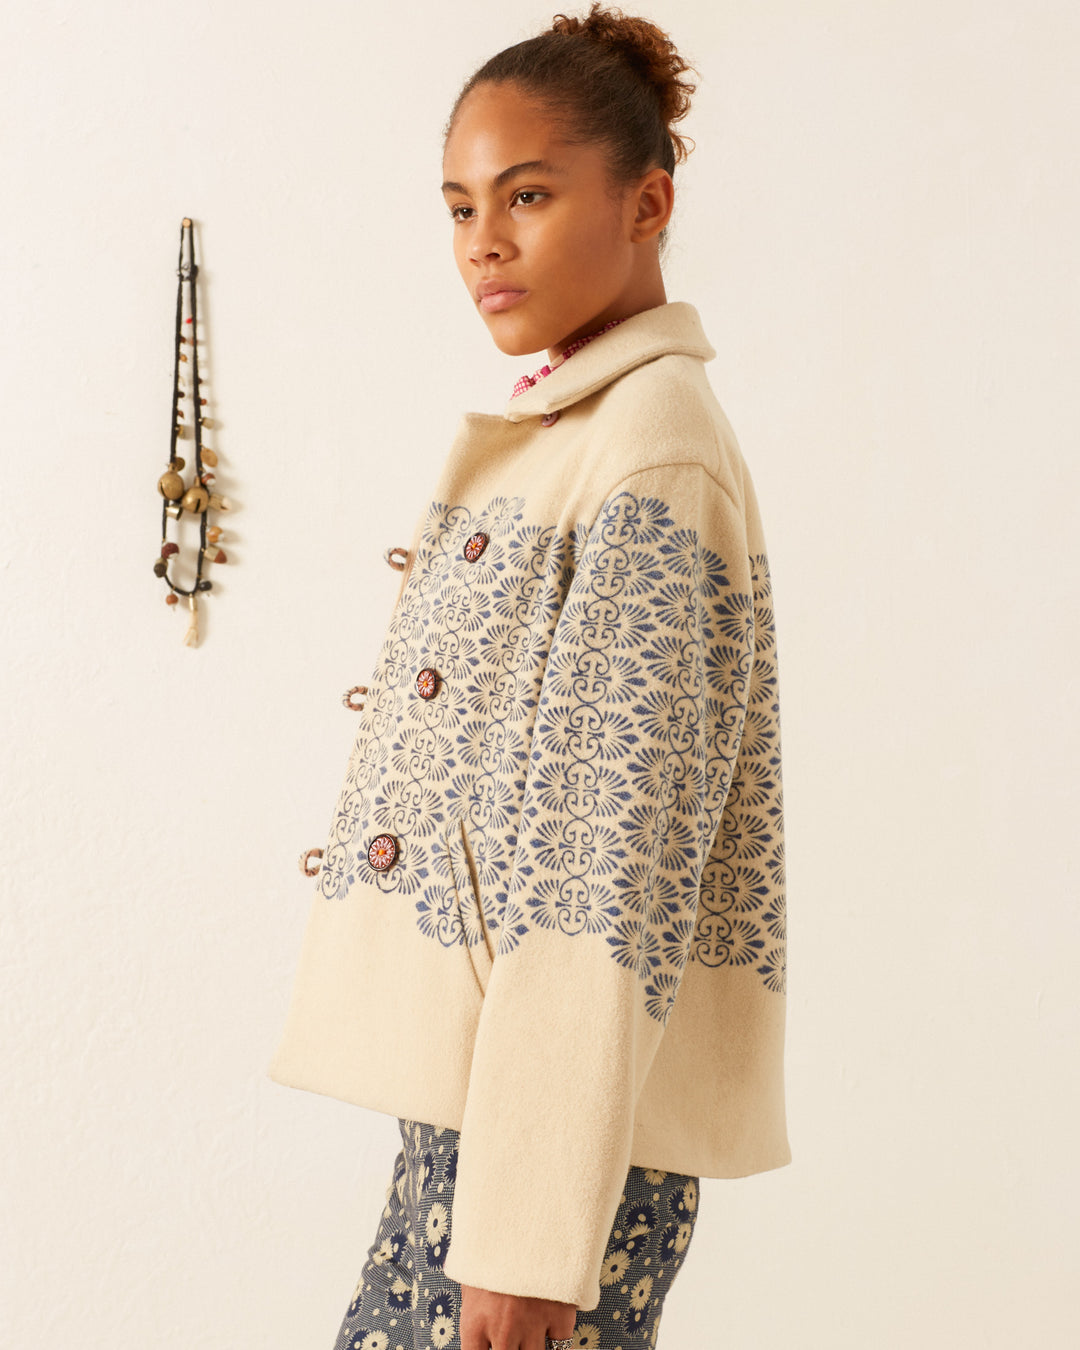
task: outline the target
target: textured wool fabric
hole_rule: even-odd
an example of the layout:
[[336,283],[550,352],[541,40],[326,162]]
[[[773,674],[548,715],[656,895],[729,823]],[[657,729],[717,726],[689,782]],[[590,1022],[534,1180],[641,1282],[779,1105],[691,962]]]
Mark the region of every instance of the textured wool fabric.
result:
[[461,1132],[446,1274],[461,1284],[597,1307],[604,1251],[629,1165],[702,1177],[736,1177],[788,1164],[783,1065],[786,988],[785,874],[777,648],[766,543],[750,472],[703,367],[715,355],[692,304],[673,301],[628,317],[511,401],[502,415],[466,413],[414,537],[331,822],[282,1037],[268,1071],[276,1081]]
[[515,397],[532,387],[541,379],[549,375],[551,371],[596,337],[625,320],[615,318],[595,331],[575,340],[562,350],[555,366],[546,363],[532,375],[525,374],[518,379],[512,389],[511,398]]
[[[444,1270],[453,1239],[450,1222],[457,1171],[459,1135],[450,1128],[399,1119],[402,1146],[395,1159],[385,1205],[336,1339],[333,1350],[461,1350],[460,1324],[461,1288]],[[574,1350],[645,1350],[656,1345],[665,1300],[685,1258],[698,1216],[698,1178],[633,1166],[629,1167],[600,1269],[601,1301],[593,1311],[579,1311],[571,1334]],[[516,1223],[510,1214],[501,1219],[508,1229]],[[529,1150],[528,1138],[518,1142],[523,1155]],[[544,1232],[533,1235],[538,1246],[546,1242]]]

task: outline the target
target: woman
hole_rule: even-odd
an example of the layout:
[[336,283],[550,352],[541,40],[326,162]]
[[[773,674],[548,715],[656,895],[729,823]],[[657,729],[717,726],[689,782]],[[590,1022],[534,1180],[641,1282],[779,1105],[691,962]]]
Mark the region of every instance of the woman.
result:
[[673,206],[672,171],[686,149],[671,127],[688,109],[687,65],[653,24],[593,5],[586,20],[557,16],[551,31],[497,53],[464,86],[446,126],[442,183],[459,271],[498,349],[516,356],[547,349],[548,364],[519,380],[502,415],[466,413],[409,549],[387,551],[403,574],[397,605],[369,686],[361,689],[361,721],[322,862],[284,1035],[270,1069],[273,1079],[397,1116],[403,1138],[384,1214],[338,1336],[337,1350],[489,1350],[655,1345],[663,1301],[693,1235],[700,1176],[735,1177],[788,1163],[783,1076],[785,985],[784,856],[776,648],[765,542],[750,473],[703,368],[715,356],[692,304],[666,301],[659,250]]

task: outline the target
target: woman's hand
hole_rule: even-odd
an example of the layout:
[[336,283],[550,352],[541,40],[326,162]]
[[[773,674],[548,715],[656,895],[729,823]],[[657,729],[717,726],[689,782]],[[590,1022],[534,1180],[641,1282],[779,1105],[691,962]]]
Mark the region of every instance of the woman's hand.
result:
[[545,1336],[561,1340],[571,1336],[575,1325],[577,1308],[575,1304],[499,1293],[461,1284],[461,1306],[459,1316],[461,1350],[545,1350]]

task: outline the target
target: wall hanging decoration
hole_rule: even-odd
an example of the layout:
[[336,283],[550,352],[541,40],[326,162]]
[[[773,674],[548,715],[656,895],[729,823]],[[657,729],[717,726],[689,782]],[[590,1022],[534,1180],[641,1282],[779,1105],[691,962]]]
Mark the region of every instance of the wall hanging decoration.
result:
[[[213,581],[203,576],[204,562],[224,563],[228,560],[220,544],[223,532],[219,526],[208,527],[209,512],[230,510],[229,500],[212,489],[218,457],[215,451],[202,443],[202,429],[207,423],[200,411],[207,401],[201,394],[199,376],[196,281],[198,268],[194,260],[192,219],[184,217],[181,226],[176,315],[173,403],[170,420],[171,432],[168,466],[157,482],[162,500],[161,549],[153,571],[167,583],[166,604],[176,606],[182,596],[187,598],[190,617],[184,639],[185,645],[198,645],[198,593],[210,591]],[[168,539],[168,525],[170,518],[180,523],[183,511],[199,518],[199,542],[191,587],[184,588],[170,574],[170,564],[180,565],[180,545]],[[190,438],[193,446],[194,472],[190,484],[181,476],[187,461],[177,454],[177,441]],[[190,430],[181,404],[186,398],[191,404]],[[187,380],[181,384],[181,366],[186,367]],[[188,300],[185,307],[185,282]]]

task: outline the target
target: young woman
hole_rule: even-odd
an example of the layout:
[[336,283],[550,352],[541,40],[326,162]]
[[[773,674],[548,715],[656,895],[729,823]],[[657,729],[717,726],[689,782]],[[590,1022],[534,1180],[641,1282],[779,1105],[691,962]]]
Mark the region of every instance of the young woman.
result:
[[750,473],[703,368],[715,355],[691,303],[666,300],[659,253],[673,205],[673,170],[686,149],[671,127],[688,109],[687,66],[657,27],[594,4],[585,20],[557,15],[551,30],[496,54],[464,86],[446,126],[442,186],[459,272],[498,349],[512,355],[547,351],[548,363],[518,381],[502,414],[466,413],[409,548],[387,550],[403,573],[397,604],[369,685],[350,691],[360,724],[323,858],[284,1033],[269,1072],[275,1080],[397,1116],[402,1140],[381,1221],[338,1336],[336,1350],[523,1350],[655,1346],[662,1306],[695,1229],[699,1177],[737,1177],[788,1163],[783,1071],[786,960],[784,854],[776,645],[765,540]]

